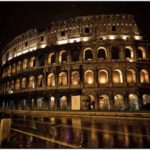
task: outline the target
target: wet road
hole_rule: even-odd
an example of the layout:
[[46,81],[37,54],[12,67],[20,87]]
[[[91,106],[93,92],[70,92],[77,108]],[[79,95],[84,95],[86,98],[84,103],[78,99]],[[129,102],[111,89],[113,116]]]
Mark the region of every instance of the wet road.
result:
[[16,116],[13,119],[13,130],[11,135],[10,142],[6,147],[13,148],[150,148],[150,121],[142,120],[130,120],[108,119],[101,119],[83,118],[55,117],[44,118],[42,117],[32,117],[26,116],[22,117]]

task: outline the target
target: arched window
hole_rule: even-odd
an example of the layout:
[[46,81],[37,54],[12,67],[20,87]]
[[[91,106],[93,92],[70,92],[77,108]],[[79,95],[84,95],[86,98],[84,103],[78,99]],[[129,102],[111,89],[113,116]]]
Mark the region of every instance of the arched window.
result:
[[60,63],[65,62],[67,62],[67,52],[64,50],[62,50],[59,54],[59,61]]
[[14,63],[12,67],[12,73],[15,73],[16,71],[16,64]]
[[21,61],[19,61],[17,65],[17,71],[19,72],[21,69]]
[[110,108],[109,97],[106,95],[101,95],[99,98],[98,104],[98,108],[101,110],[109,110]]
[[26,70],[27,68],[27,63],[28,63],[27,59],[24,59],[23,62],[23,70]]
[[43,75],[39,75],[38,78],[38,82],[37,86],[39,87],[43,87],[44,83],[43,79],[44,81]]
[[111,53],[112,59],[119,59],[120,58],[119,49],[118,47],[112,47],[111,49]]
[[37,109],[43,109],[44,107],[44,98],[43,97],[39,97],[38,99],[37,97]]
[[53,110],[56,108],[56,102],[55,97],[51,97],[50,100],[50,109]]
[[93,84],[94,82],[94,74],[92,70],[87,70],[84,75],[84,79],[86,84]]
[[126,46],[125,49],[125,57],[127,60],[133,58],[134,58],[133,48],[130,46]]
[[138,110],[139,108],[138,100],[138,96],[134,94],[129,94],[129,98],[128,96],[129,100],[129,108],[132,110]]
[[14,88],[14,81],[15,80],[11,81],[11,89],[13,92]]
[[29,88],[35,88],[35,80],[34,76],[31,76],[29,79]]
[[7,90],[6,88],[7,92],[10,90],[10,84],[11,83],[7,82]]
[[11,64],[8,69],[8,76],[11,75]]
[[67,108],[67,97],[66,96],[62,96],[60,100],[61,102],[61,106],[60,104],[61,110],[66,110]]
[[50,87],[55,86],[55,75],[52,73],[48,75],[47,82],[47,86]]
[[43,54],[39,56],[38,57],[38,63],[40,67],[43,67],[45,64],[45,55]]
[[80,51],[79,49],[72,49],[71,52],[71,61],[79,61]]
[[102,47],[100,47],[97,51],[97,57],[101,59],[106,59],[106,48]]
[[48,64],[52,64],[56,63],[56,54],[54,53],[50,53],[48,57]]
[[137,52],[139,60],[140,59],[146,58],[146,52],[144,47],[138,47]]
[[22,89],[25,89],[26,87],[26,78],[24,78],[26,77],[22,78]]
[[143,94],[142,98],[143,102],[143,106],[144,105],[150,104],[150,95],[146,94]]
[[136,81],[136,73],[133,69],[129,69],[128,71],[127,69],[127,83],[135,83]]
[[119,70],[117,69],[113,71],[113,83],[123,83],[123,81],[122,72]]
[[118,94],[114,96],[114,109],[117,110],[124,110],[125,109],[124,98],[122,95]]
[[20,88],[20,80],[18,78],[15,83],[15,90],[19,90]]
[[30,68],[34,68],[36,65],[36,61],[35,57],[32,57],[30,60]]
[[80,79],[79,72],[78,71],[74,71],[73,73],[72,71],[71,79],[72,85],[79,85]]
[[98,81],[100,84],[104,84],[108,83],[108,72],[105,70],[100,70],[98,73]]
[[66,86],[67,84],[67,74],[65,72],[61,72],[59,75],[59,85],[62,86]]
[[92,60],[93,58],[93,53],[92,49],[88,48],[84,50],[84,59],[87,60]]
[[140,79],[141,83],[149,83],[149,74],[147,70],[143,69],[140,71]]

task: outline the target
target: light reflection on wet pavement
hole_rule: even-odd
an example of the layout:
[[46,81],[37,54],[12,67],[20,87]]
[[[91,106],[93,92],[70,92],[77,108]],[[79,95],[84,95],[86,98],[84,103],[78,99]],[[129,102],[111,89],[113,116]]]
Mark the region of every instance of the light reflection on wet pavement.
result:
[[12,148],[76,148],[133,148],[150,148],[150,121],[142,120],[130,120],[108,119],[101,119],[83,118],[53,117],[39,118],[26,116],[22,117],[16,116],[13,119],[13,123],[12,128],[20,130],[34,135],[38,135],[40,137],[45,137],[51,140],[43,140],[39,138],[12,131],[10,143],[5,147]]

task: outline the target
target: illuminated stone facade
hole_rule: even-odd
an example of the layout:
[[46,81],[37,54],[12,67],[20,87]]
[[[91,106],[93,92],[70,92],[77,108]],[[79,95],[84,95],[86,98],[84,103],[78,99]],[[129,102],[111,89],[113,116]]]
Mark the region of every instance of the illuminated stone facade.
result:
[[73,18],[65,21],[56,22],[51,24],[51,28],[44,31],[40,32],[35,29],[26,32],[13,39],[10,43],[8,43],[2,53],[1,79],[0,84],[0,107],[8,109],[21,109],[56,110],[96,110],[100,111],[107,110],[114,110],[118,111],[125,110],[139,110],[146,104],[150,103],[150,81],[149,77],[150,71],[150,62],[149,43],[143,39],[134,19],[132,15],[125,15],[100,15],[80,17]]

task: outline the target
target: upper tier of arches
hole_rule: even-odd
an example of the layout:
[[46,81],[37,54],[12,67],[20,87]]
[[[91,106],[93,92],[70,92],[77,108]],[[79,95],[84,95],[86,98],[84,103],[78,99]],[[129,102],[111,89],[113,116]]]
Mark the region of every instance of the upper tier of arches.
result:
[[52,65],[68,64],[74,62],[72,63],[78,62],[82,63],[95,62],[99,63],[100,62],[120,61],[133,62],[137,62],[143,60],[149,60],[148,58],[149,54],[147,50],[144,46],[138,46],[137,48],[130,46],[125,46],[122,48],[117,47],[115,46],[111,46],[110,48],[103,46],[97,47],[99,48],[94,49],[90,47],[83,48],[83,50],[77,49],[79,48],[75,49],[75,48],[70,51],[70,50],[63,49],[63,50],[48,52],[47,53],[40,56],[31,56],[22,60],[20,60],[14,63],[11,64],[13,65],[5,65],[7,66],[3,68],[2,73],[2,77],[9,76],[10,76],[15,73],[29,69],[30,69],[47,66]]

